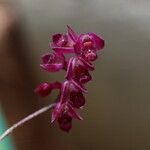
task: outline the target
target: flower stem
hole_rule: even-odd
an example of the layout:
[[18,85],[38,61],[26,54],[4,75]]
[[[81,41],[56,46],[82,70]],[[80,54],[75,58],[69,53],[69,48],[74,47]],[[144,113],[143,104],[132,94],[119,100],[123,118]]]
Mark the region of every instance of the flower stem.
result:
[[22,125],[26,122],[43,113],[54,107],[55,104],[51,104],[49,105],[44,107],[29,115],[18,122],[13,125],[9,128],[1,135],[0,136],[0,141],[1,141],[13,131],[13,130]]

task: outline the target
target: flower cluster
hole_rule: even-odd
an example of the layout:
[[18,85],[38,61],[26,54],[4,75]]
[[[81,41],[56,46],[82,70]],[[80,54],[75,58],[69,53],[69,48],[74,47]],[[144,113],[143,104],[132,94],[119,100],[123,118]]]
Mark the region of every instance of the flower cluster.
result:
[[[51,122],[58,121],[59,126],[62,130],[67,132],[71,129],[72,125],[72,119],[82,120],[82,118],[76,109],[82,109],[85,103],[85,98],[84,93],[87,93],[87,89],[85,88],[85,84],[91,80],[92,78],[89,72],[94,70],[94,66],[91,62],[97,60],[97,51],[102,49],[104,46],[104,40],[99,36],[91,32],[84,34],[77,35],[71,28],[71,27],[67,26],[67,34],[56,34],[52,36],[52,41],[49,46],[53,49],[52,53],[48,53],[42,56],[42,63],[40,66],[45,70],[49,72],[56,72],[62,70],[66,70],[65,79],[62,83],[58,82],[50,83],[46,82],[39,85],[34,91],[41,96],[46,96],[51,93],[53,89],[58,89],[59,91],[58,97],[52,112],[52,117]],[[69,54],[71,53],[76,54],[69,59],[65,58],[65,54]]]

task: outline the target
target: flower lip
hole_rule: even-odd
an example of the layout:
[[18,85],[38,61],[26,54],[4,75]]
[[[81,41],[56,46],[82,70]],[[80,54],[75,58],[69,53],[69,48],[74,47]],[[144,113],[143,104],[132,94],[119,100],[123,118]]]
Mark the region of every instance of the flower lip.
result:
[[84,52],[83,57],[85,57],[85,58],[88,62],[93,61],[94,61],[98,58],[97,57],[96,51],[95,51],[88,49],[88,50]]
[[85,104],[85,98],[82,93],[83,92],[71,92],[70,95],[70,101],[69,101],[72,106],[76,108],[80,108],[84,106]]
[[67,114],[63,114],[59,119],[58,117],[58,121],[60,129],[66,132],[69,132],[72,127],[72,117]]

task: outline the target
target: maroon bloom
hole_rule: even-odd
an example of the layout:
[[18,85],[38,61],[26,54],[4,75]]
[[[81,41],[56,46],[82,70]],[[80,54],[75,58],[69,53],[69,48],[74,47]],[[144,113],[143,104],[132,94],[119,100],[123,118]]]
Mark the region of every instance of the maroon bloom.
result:
[[60,129],[66,132],[69,132],[72,127],[72,118],[69,114],[65,113],[63,114],[62,115],[62,116],[58,118],[58,121]]
[[[75,106],[77,107],[75,108],[79,108],[83,106],[85,102],[85,99],[83,95],[83,91],[85,93],[87,92],[83,90],[85,89],[82,89],[73,82],[71,81],[65,81],[62,86],[60,100],[61,103],[65,103],[68,102]],[[76,105],[77,103],[75,99],[77,99],[78,96],[78,104],[79,102],[78,106]]]
[[74,47],[73,47],[77,39],[77,35],[76,34],[71,28],[72,27],[67,26],[68,31],[67,34],[57,34],[53,35],[52,39],[52,43],[50,43],[50,47],[57,52],[62,53],[73,53],[74,51]]
[[72,91],[70,94],[70,101],[69,101],[72,106],[72,107],[79,108],[83,107],[85,104],[85,98],[82,92],[78,91]]
[[61,116],[65,113],[66,113],[71,116],[71,117],[75,119],[82,120],[82,118],[79,114],[75,109],[76,108],[74,108],[67,102],[64,103],[58,102],[55,106],[52,113],[52,118],[51,122],[53,122],[59,118],[61,118]]
[[[51,122],[57,121],[59,125],[60,129],[68,133],[72,127],[72,119],[83,120],[77,110],[82,108],[85,104],[85,98],[84,94],[87,93],[87,89],[85,88],[85,84],[92,80],[90,72],[94,70],[94,66],[91,62],[97,59],[97,51],[102,49],[104,46],[104,40],[99,36],[94,33],[90,32],[86,34],[80,34],[79,36],[75,33],[71,27],[67,26],[67,33],[63,34],[59,33],[52,36],[52,43],[50,43],[51,48],[53,49],[53,53],[49,53],[42,56],[42,60],[43,62],[40,66],[45,70],[49,72],[55,72],[63,69],[66,71],[65,80],[61,83],[57,82],[51,83],[46,82],[39,85],[35,90],[36,93],[42,96],[46,96],[51,93],[55,89],[59,89],[59,93],[56,101],[53,108],[52,113]],[[63,55],[69,53],[74,53],[75,55],[68,59],[65,59],[65,55]]]
[[65,68],[65,59],[63,55],[64,54],[54,53],[49,53],[44,55],[40,58],[42,58],[43,64],[40,65],[43,69],[49,72],[55,72]]
[[76,83],[70,80],[71,81],[66,80],[62,85],[61,87],[61,91],[60,100],[58,100],[62,103],[65,103],[69,101],[75,101],[73,100],[69,100],[73,97],[71,97],[71,93],[87,93],[86,89],[85,89],[82,87],[81,87]]
[[67,79],[71,79],[75,81],[75,82],[82,83],[82,84],[86,83],[92,79],[91,75],[89,74],[89,70],[93,70],[94,68],[90,65],[89,64],[82,61],[82,59],[76,57],[69,60],[68,68],[66,76]]
[[53,112],[52,113],[52,118],[51,122],[55,122],[53,121],[57,120],[61,129],[67,132],[71,129],[72,125],[72,118],[80,120],[82,120],[82,118],[79,114],[68,102],[64,103],[58,102],[54,108]]
[[93,61],[97,59],[97,55],[96,51],[99,50],[101,50],[104,46],[104,40],[100,37],[96,35],[97,34],[90,32],[92,33],[82,34],[80,35],[77,40],[75,46],[74,44],[75,51],[76,53],[88,61]]

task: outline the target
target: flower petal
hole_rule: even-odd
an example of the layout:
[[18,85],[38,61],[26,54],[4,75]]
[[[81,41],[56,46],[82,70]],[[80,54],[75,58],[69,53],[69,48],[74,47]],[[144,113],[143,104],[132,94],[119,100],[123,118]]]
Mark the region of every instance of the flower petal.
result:
[[78,37],[77,35],[70,26],[67,25],[68,34],[75,43]]
[[67,39],[66,35],[62,34],[54,34],[52,37],[53,43],[54,45],[59,46],[63,46],[67,43]]
[[76,88],[85,93],[88,93],[87,89],[85,89],[85,88],[80,82],[73,80],[72,81],[72,82],[75,86]]
[[69,101],[72,106],[76,108],[80,108],[84,106],[85,104],[85,98],[82,92],[71,92],[70,95],[70,101]]
[[58,102],[53,109],[52,114],[51,123],[58,119],[61,115],[63,109],[61,108],[65,107],[59,102]]
[[52,44],[51,43],[51,48],[58,53],[64,53],[69,54],[70,53],[74,53],[74,48],[72,47],[59,47],[55,46]]
[[80,120],[84,120],[83,119],[77,111],[69,104],[68,105],[68,110],[69,114],[73,117],[72,118]]
[[62,69],[63,69],[63,64],[59,63],[61,64],[41,64],[40,66],[45,70],[49,72],[56,72]]
[[62,85],[61,94],[60,98],[60,102],[63,103],[67,101],[69,97],[69,89],[68,91],[69,87],[67,86],[69,86],[67,82],[64,82]]
[[44,55],[43,54],[41,58],[43,62],[44,63],[40,65],[43,69],[48,71],[51,72],[55,72],[60,70],[64,68],[65,64],[65,58],[63,54],[60,54],[55,52],[53,53],[48,53]]
[[82,37],[86,34],[80,34],[74,46],[74,49],[77,55],[81,54],[82,50],[83,43],[81,42],[83,42],[82,39]]
[[83,59],[75,58],[73,58],[69,59],[69,60],[66,76],[65,75],[66,79],[71,80],[75,83],[75,85],[83,91],[85,92],[87,90],[81,85],[91,80],[92,79],[90,73],[89,75],[89,71],[86,69],[91,69],[91,70],[93,69],[92,66],[88,66],[90,65],[84,62],[84,64],[82,60]]
[[83,85],[84,84],[90,81],[91,79],[92,81],[92,78],[88,71],[82,76],[81,75],[80,81]]
[[100,36],[99,36],[92,32],[88,33],[88,35],[90,35],[95,43],[95,48],[96,46],[97,50],[102,50],[100,49],[104,48],[104,43],[105,45],[103,38]]
[[70,79],[72,75],[72,67],[73,63],[72,65],[74,58],[73,57],[69,59],[68,64],[67,71],[65,77],[65,78]]
[[94,70],[94,65],[91,63],[87,61],[81,57],[78,57],[78,59],[80,59],[85,66],[86,67],[88,67],[86,68],[92,71]]
[[65,113],[66,114],[63,114],[59,119],[58,117],[58,121],[60,129],[66,132],[69,132],[72,127],[72,117]]
[[49,61],[51,54],[52,53],[47,53],[41,56],[41,58],[43,63],[47,63]]

